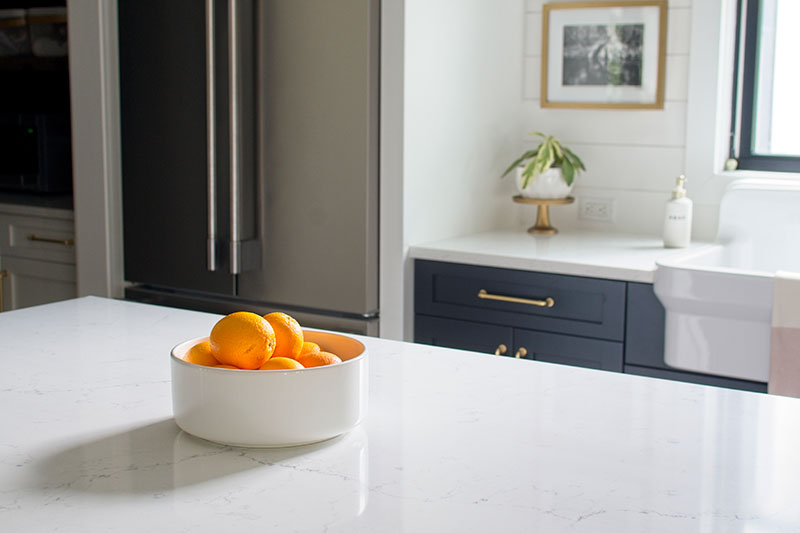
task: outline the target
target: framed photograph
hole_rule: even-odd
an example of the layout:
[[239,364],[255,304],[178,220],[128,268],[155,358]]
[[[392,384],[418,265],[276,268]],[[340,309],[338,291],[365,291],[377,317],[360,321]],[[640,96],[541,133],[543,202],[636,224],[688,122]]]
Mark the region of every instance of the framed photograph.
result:
[[544,4],[543,9],[541,99],[541,107],[573,108],[663,109],[666,46],[667,0],[642,0],[638,1],[609,1]]

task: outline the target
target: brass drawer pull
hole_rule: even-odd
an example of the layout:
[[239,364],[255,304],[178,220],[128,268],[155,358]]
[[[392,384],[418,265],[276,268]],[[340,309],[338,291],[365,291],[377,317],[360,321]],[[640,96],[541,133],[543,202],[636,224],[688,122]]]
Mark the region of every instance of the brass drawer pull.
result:
[[57,244],[61,244],[67,246],[74,246],[74,239],[61,239],[45,237],[42,237],[35,234],[31,234],[26,238],[30,241],[50,243]]
[[494,355],[502,355],[506,353],[507,351],[507,346],[504,344],[500,344],[496,349],[494,352]]
[[485,299],[508,302],[526,304],[541,307],[546,307],[550,308],[554,306],[555,302],[553,298],[549,297],[543,300],[530,299],[508,296],[498,295],[489,293],[484,289],[480,289],[477,295],[478,298]]
[[520,347],[516,352],[514,357],[518,359],[526,357],[528,352],[526,348],[524,347]]

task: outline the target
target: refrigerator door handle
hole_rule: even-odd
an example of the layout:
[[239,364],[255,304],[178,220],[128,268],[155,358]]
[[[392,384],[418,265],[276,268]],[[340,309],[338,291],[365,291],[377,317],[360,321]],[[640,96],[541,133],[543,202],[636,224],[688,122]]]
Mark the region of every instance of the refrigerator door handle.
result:
[[243,68],[244,56],[242,41],[252,37],[248,34],[243,36],[241,24],[248,22],[248,16],[243,15],[243,9],[252,10],[249,0],[229,0],[228,11],[229,116],[230,124],[230,231],[229,258],[230,274],[236,274],[258,267],[260,247],[258,241],[244,235],[248,228],[243,220],[247,209],[243,201],[246,159],[246,148],[253,139],[246,138],[246,128],[244,114],[247,98],[245,94],[245,80],[248,73]]
[[217,259],[217,144],[216,84],[215,79],[215,55],[216,51],[215,32],[215,0],[205,0],[206,28],[206,93],[207,137],[207,164],[208,168],[207,181],[207,224],[207,270],[216,271],[220,266]]

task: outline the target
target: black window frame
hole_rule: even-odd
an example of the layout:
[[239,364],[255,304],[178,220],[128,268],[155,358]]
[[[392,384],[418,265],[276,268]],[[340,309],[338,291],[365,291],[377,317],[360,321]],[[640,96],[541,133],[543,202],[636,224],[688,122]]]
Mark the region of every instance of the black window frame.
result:
[[[737,54],[734,72],[734,113],[732,117],[732,140],[738,140],[738,147],[733,142],[731,148],[731,157],[737,160],[739,170],[754,170],[784,172],[800,172],[800,156],[765,155],[753,152],[754,111],[758,70],[757,65],[759,38],[761,0],[739,0],[737,19]],[[739,81],[739,54],[743,54],[743,67]],[[741,103],[737,102],[738,82],[741,81]],[[738,134],[735,130],[737,123],[737,106],[739,114]],[[744,37],[744,45],[740,47],[739,40]]]

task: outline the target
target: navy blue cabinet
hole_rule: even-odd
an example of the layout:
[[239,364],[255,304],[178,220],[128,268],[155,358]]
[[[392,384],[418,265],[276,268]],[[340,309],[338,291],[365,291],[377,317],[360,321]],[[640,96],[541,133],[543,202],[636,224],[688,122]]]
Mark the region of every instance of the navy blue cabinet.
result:
[[[415,264],[415,312],[419,314],[461,319],[474,322],[489,323],[587,337],[623,341],[624,333],[625,282],[440,262],[417,260]],[[548,297],[552,303],[548,307]]]
[[421,315],[417,315],[415,321],[415,341],[426,344],[501,355],[509,355],[509,351],[513,345],[513,328],[489,324]]
[[625,283],[621,282],[487,267],[418,260],[415,265],[415,341],[424,343],[521,358],[538,360],[622,372],[623,366]]
[[415,260],[415,342],[514,357],[754,391],[766,391],[766,384],[685,372],[668,367],[664,362],[664,308],[655,295],[651,284],[590,278],[423,260]]
[[766,392],[768,386],[763,383],[716,376],[678,370],[668,366],[664,360],[664,332],[665,310],[653,291],[652,284],[635,283],[629,282],[627,292],[625,356],[624,372],[639,375],[758,392]]

